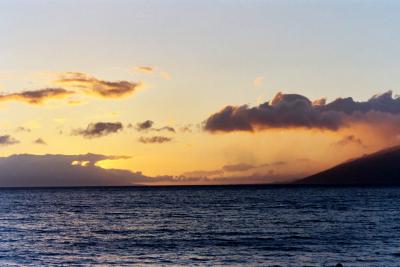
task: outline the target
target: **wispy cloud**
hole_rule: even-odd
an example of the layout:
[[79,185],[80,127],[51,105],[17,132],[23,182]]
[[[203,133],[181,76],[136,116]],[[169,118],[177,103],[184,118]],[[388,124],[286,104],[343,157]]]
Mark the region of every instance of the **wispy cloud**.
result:
[[169,137],[163,136],[153,136],[151,137],[140,137],[138,141],[145,144],[160,144],[170,142],[174,139]]
[[143,84],[139,82],[121,81],[108,81],[97,79],[96,77],[88,75],[83,73],[75,72],[68,72],[61,75],[59,79],[55,81],[55,83],[65,87],[72,88],[83,91],[84,93],[89,95],[93,95],[105,98],[121,98],[126,96],[131,95],[139,89]]
[[151,120],[145,120],[145,121],[137,123],[135,129],[138,131],[153,131],[158,132],[165,131],[169,132],[174,133],[176,132],[174,128],[170,126],[165,126],[158,128],[152,127],[154,126],[154,122]]
[[339,146],[356,145],[364,147],[364,145],[361,139],[353,135],[348,135],[346,136],[345,136],[341,139],[333,144],[334,145]]
[[242,163],[237,163],[239,164],[226,165],[222,167],[222,170],[229,172],[235,172],[246,171],[257,167],[255,166],[250,164]]
[[0,97],[0,101],[18,101],[25,102],[31,104],[42,104],[46,101],[52,99],[61,99],[70,96],[76,92],[71,91],[61,88],[45,88],[45,89],[25,91],[15,93],[1,94]]
[[150,66],[136,66],[138,67],[134,67],[134,71],[136,72],[147,73],[149,74],[154,72],[155,70],[155,68]]
[[31,132],[31,129],[23,126],[20,126],[16,128],[15,131],[18,132]]

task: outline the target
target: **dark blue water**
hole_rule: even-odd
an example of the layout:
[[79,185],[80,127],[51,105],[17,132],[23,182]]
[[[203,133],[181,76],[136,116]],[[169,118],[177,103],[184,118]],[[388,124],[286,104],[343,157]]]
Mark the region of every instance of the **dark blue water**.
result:
[[340,261],[345,266],[400,266],[400,188],[274,187],[199,187],[52,189],[0,189],[0,265],[118,265],[203,265],[292,266],[333,266]]

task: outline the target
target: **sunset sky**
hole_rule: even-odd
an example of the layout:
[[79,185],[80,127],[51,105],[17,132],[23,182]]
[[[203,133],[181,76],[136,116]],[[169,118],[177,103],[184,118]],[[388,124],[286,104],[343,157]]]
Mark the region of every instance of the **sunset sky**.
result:
[[[285,181],[310,174],[349,159],[399,143],[400,125],[399,75],[400,67],[399,1],[145,1],[26,1],[0,1],[0,128],[0,155],[11,162],[13,154],[54,155],[42,158],[51,170],[55,161],[65,161],[68,166],[97,171],[97,166],[108,169],[128,170],[140,176],[140,183],[195,183],[270,182]],[[15,166],[24,160],[17,159]]]

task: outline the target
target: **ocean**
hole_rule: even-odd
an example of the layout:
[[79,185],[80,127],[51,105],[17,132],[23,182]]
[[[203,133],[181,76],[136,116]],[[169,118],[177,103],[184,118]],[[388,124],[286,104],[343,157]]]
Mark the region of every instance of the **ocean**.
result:
[[176,187],[76,188],[44,188],[0,189],[0,266],[86,266],[107,265],[124,266],[271,266],[334,266],[340,262],[345,266],[400,266],[400,187],[323,187],[291,186],[192,186]]

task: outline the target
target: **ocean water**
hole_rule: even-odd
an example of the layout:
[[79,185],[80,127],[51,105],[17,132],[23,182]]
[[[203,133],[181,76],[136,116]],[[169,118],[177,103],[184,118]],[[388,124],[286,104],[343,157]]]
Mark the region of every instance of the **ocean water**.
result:
[[391,188],[385,187],[307,187],[273,186],[238,186],[234,187],[157,187],[40,189],[0,189],[0,266],[50,265],[63,266],[105,265],[126,266],[138,265],[231,266],[335,266],[339,261],[345,266],[400,266],[400,187]]

